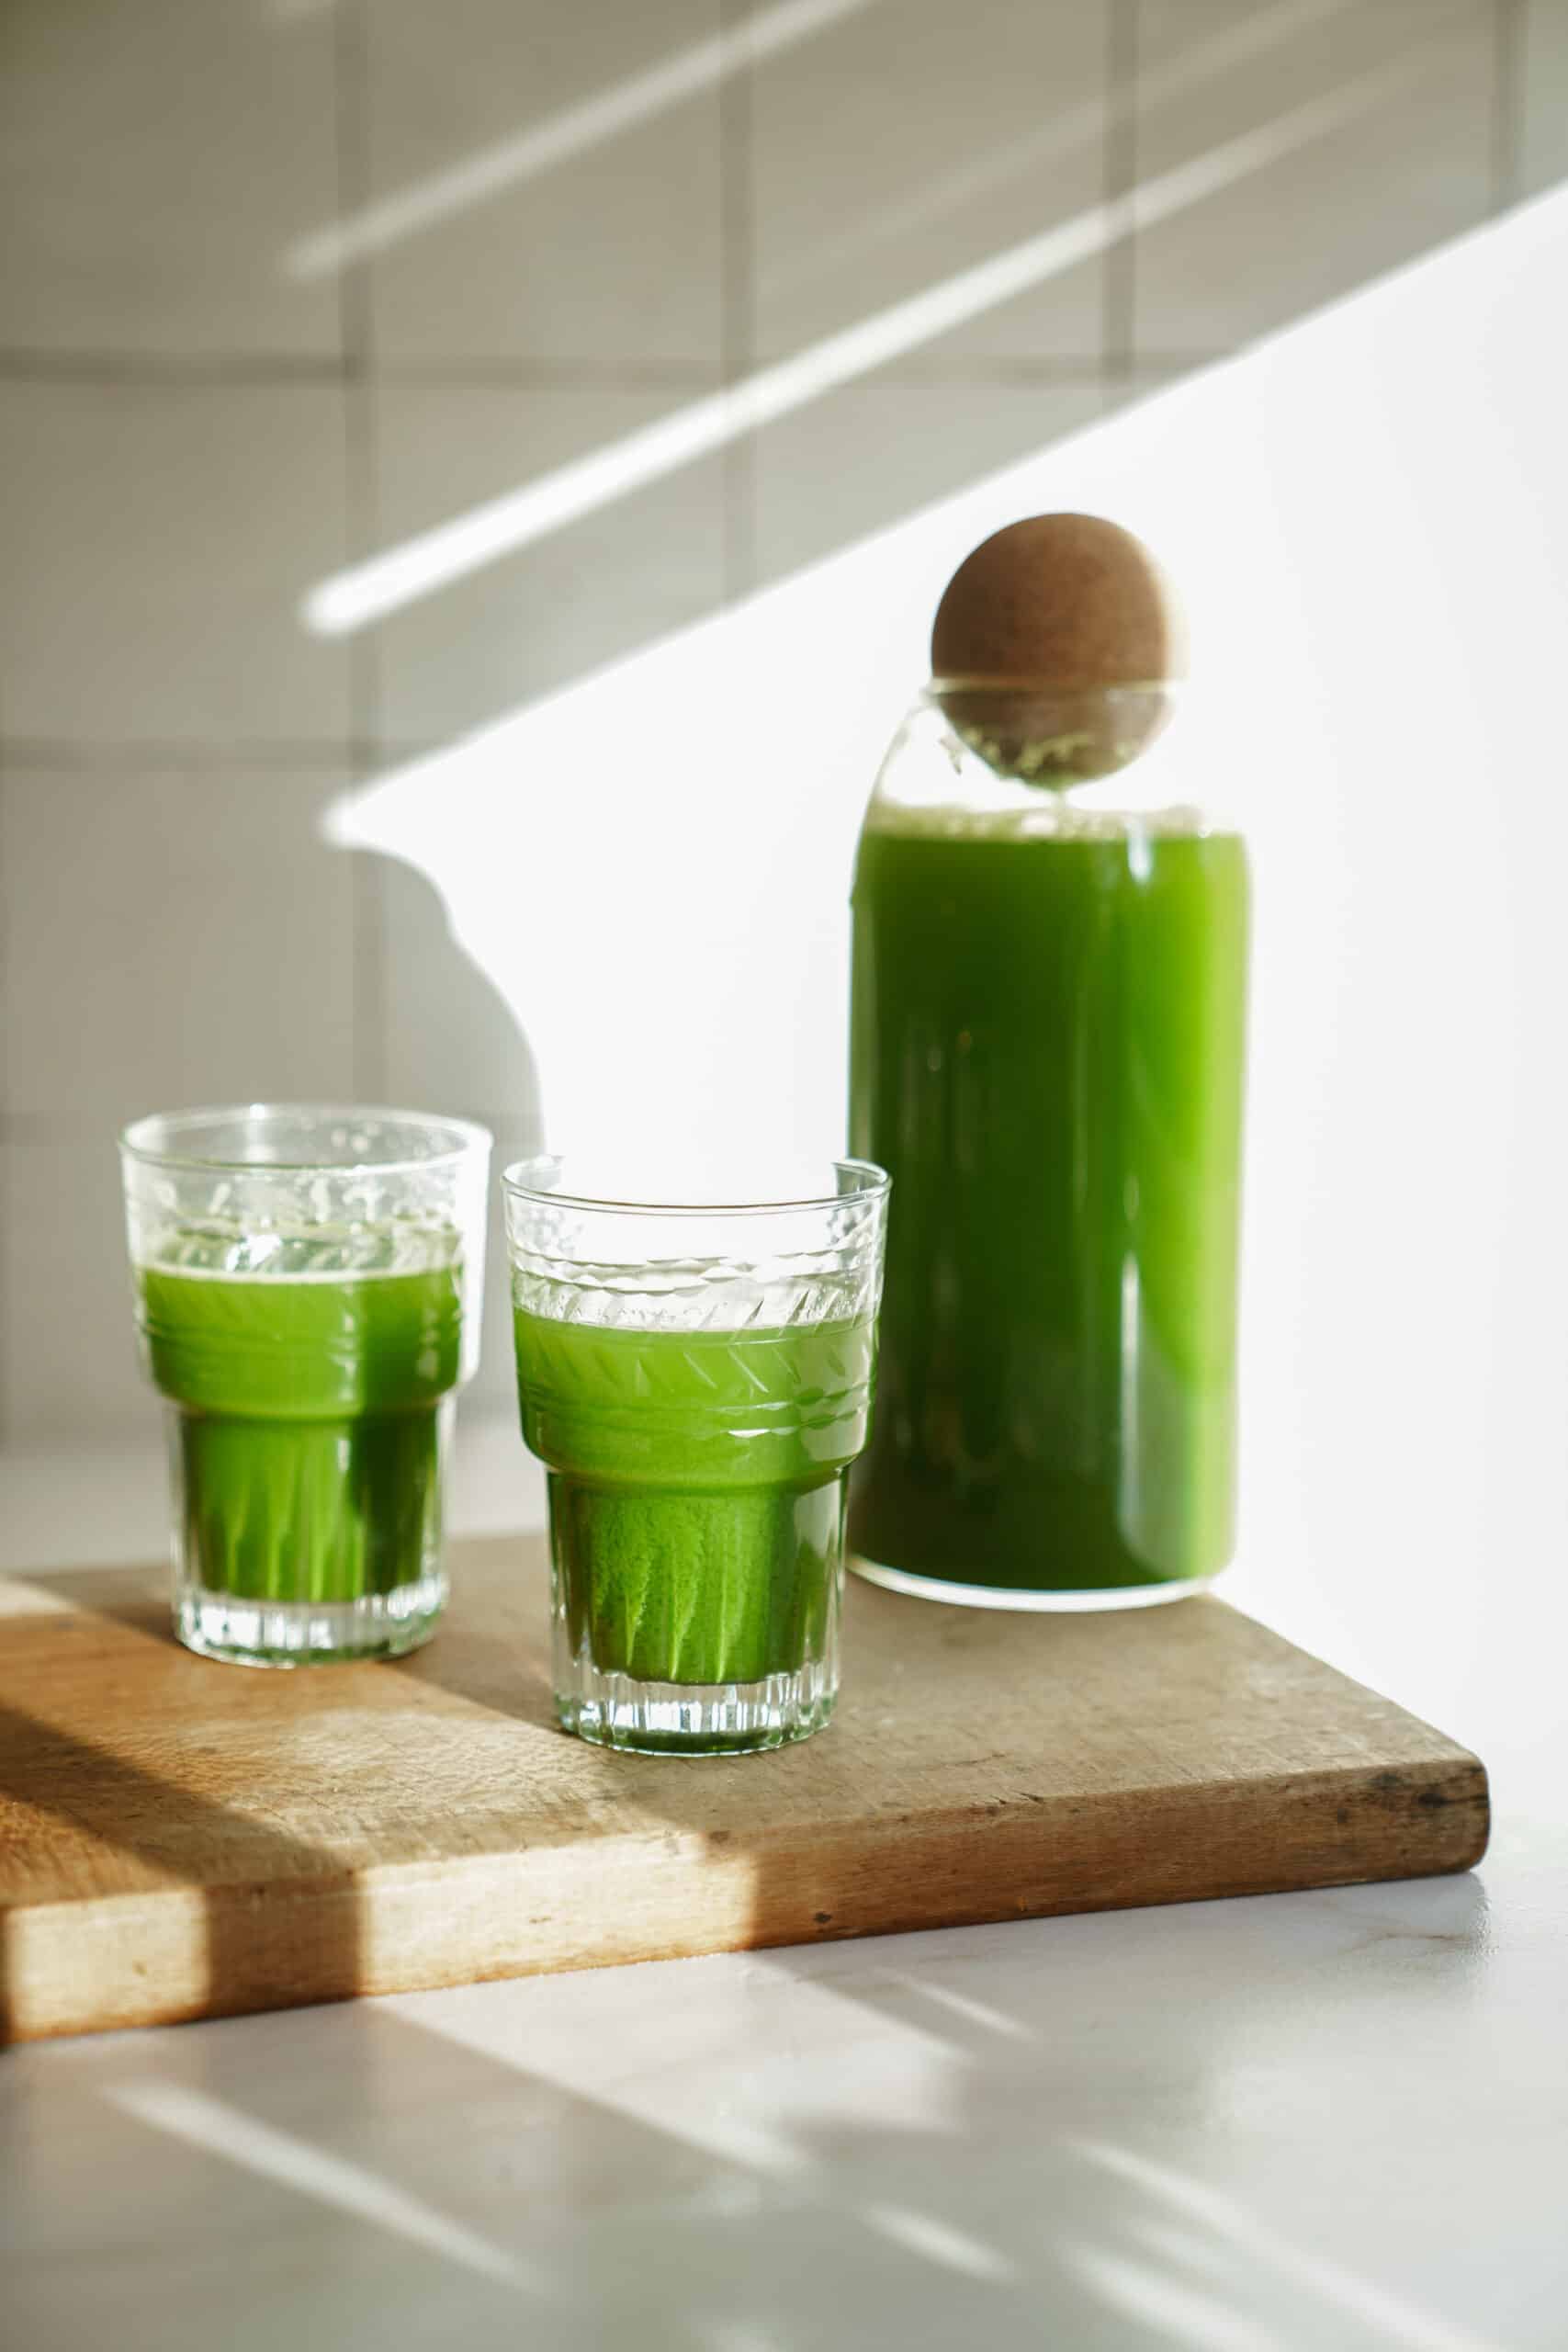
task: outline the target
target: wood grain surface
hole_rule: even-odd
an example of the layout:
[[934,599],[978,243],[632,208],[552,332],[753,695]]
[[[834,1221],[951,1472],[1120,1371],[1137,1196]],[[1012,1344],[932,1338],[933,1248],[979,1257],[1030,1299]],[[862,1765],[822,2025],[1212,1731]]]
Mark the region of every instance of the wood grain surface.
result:
[[0,1581],[0,2026],[17,2040],[672,1955],[1457,1871],[1483,1854],[1489,1822],[1485,1774],[1473,1755],[1212,1598],[1101,1616],[1020,1617],[908,1600],[850,1580],[844,1693],[836,1724],[799,1748],[736,1759],[644,1758],[593,1750],[551,1724],[543,1542],[512,1537],[455,1546],[453,1610],[434,1644],[404,1662],[265,1673],[200,1660],[173,1643],[162,1573],[127,1569]]

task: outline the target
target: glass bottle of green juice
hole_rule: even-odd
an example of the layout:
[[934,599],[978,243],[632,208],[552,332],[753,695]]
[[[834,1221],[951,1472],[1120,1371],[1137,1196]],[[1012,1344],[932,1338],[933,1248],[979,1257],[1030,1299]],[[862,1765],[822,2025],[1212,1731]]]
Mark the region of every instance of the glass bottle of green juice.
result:
[[1167,681],[969,675],[936,677],[895,739],[863,820],[853,886],[850,1148],[892,1175],[877,1415],[852,1486],[850,1544],[864,1574],[936,1598],[1029,1609],[1111,1606],[1178,1598],[1217,1574],[1232,1555],[1235,1479],[1236,1285],[1249,880],[1244,842],[1187,797]]

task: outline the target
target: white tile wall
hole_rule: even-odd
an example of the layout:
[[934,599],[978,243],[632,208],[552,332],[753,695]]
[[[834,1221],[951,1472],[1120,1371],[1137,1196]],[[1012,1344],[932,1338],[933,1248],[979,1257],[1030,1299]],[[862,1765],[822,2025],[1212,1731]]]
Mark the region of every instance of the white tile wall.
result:
[[[378,0],[368,14],[367,137],[371,209],[400,205],[408,226],[377,252],[373,268],[375,337],[387,356],[438,362],[497,356],[635,369],[653,364],[716,371],[720,353],[719,96],[716,82],[605,137],[582,130],[582,108],[619,90],[629,107],[653,105],[648,78],[718,34],[718,0],[641,0],[634,6],[520,7],[512,0]],[[541,137],[571,137],[574,124],[582,145],[547,169],[525,170]]]
[[1568,176],[1568,0],[1525,0],[1518,66],[1521,115],[1517,179],[1520,195],[1537,194]]
[[0,1143],[0,1395],[6,1439],[35,1440],[85,1434],[117,1435],[156,1430],[158,1407],[142,1383],[137,1362],[118,1166],[112,1127],[107,1121],[92,1142]]
[[[953,387],[882,383],[840,390],[796,412],[758,435],[756,456],[756,556],[761,578],[777,577],[830,551],[832,548],[893,522],[954,489],[1089,423],[1102,411],[1102,395],[1098,382],[1077,386],[1024,385]],[[800,494],[807,481],[835,485],[832,503]]]
[[1141,87],[1134,153],[1140,185],[1272,125],[1287,140],[1303,108],[1323,107],[1304,140],[1262,167],[1241,169],[1229,186],[1141,233],[1136,241],[1134,334],[1137,356],[1241,345],[1485,219],[1495,196],[1495,10],[1478,0],[1378,0],[1378,5],[1288,10],[1276,21],[1296,31],[1183,88],[1179,72],[1199,53],[1218,54],[1261,17],[1250,0],[1137,0]]
[[0,709],[10,736],[77,744],[175,743],[213,748],[344,737],[349,723],[348,655],[342,645],[311,639],[299,625],[297,603],[314,579],[342,564],[346,546],[344,399],[337,387],[0,382],[0,538],[7,556],[0,583]]
[[279,266],[284,248],[336,207],[332,13],[288,25],[251,0],[7,0],[0,97],[0,342],[31,350],[151,356],[336,356],[340,326],[335,288],[292,281]]
[[[996,253],[1100,203],[1104,190],[1110,18],[1105,0],[1043,7],[1038,0],[877,0],[761,71],[752,106],[756,348],[776,357],[942,281]],[[966,327],[961,347],[970,359],[1099,354],[1101,332],[1101,272],[1080,266]]]
[[[510,710],[1083,424],[1100,402],[1291,319],[1568,172],[1568,0],[652,0],[555,10],[488,0],[348,0],[299,9],[233,0],[11,0],[0,109],[0,879],[8,1060],[0,1087],[0,1436],[147,1426],[130,1350],[111,1136],[129,1111],[202,1095],[356,1087],[499,1121],[498,1162],[537,1141],[540,1081],[525,1038],[449,933],[439,901],[410,870],[317,841],[313,825],[339,783]],[[1390,77],[1363,112],[1126,243],[1094,254],[771,425],[345,639],[312,636],[299,607],[314,582],[637,431],[737,376],[799,351],[1162,173],[1381,70]],[[496,1241],[481,1402],[510,1408],[503,1252]],[[580,767],[523,786],[566,794],[626,746],[584,745]],[[517,865],[517,921],[555,881]]]
[[13,773],[0,779],[0,964],[8,1012],[7,1111],[27,1133],[75,1132],[98,1147],[132,1115],[181,1103],[351,1096],[354,1084],[354,882],[351,858],[321,840],[319,820],[344,777],[205,769],[197,774]]
[[[537,696],[558,683],[712,610],[723,593],[723,469],[705,458],[403,610],[377,630],[383,723],[392,740],[423,741],[444,739]],[[671,395],[632,390],[511,389],[383,389],[376,400],[382,542],[393,546],[543,477],[603,446],[624,439],[668,411]]]

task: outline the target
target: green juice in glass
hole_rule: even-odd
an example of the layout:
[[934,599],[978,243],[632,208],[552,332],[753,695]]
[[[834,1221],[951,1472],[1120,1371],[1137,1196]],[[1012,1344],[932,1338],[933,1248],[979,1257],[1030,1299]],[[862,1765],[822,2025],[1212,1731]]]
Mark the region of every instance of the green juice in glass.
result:
[[1052,832],[1004,816],[873,808],[860,848],[855,885],[851,1147],[892,1175],[878,1421],[852,1480],[851,1549],[909,1577],[1024,1594],[1093,1594],[1204,1577],[1225,1565],[1232,1548],[1235,1475],[1235,1304],[1248,888],[1242,840],[1166,817],[1105,819]]
[[514,1325],[524,1437],[547,1466],[557,1599],[573,1657],[585,1656],[598,1672],[675,1686],[746,1685],[795,1673],[823,1653],[841,1566],[845,1469],[865,1442],[874,1370],[874,1323],[869,1318],[739,1331],[640,1329],[559,1320],[517,1307]]
[[185,1574],[205,1591],[252,1603],[349,1603],[413,1585],[440,1561],[443,1407],[460,1379],[460,1269],[452,1261],[405,1272],[227,1273],[180,1261],[177,1243],[164,1261],[137,1268],[140,1317],[150,1371],[159,1389],[175,1406]]

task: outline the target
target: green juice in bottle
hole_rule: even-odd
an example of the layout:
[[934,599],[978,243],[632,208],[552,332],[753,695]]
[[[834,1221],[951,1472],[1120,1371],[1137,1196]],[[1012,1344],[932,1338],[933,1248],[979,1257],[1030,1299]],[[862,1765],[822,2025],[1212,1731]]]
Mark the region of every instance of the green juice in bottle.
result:
[[1243,841],[1183,802],[1166,804],[1156,759],[1143,790],[1119,771],[1164,723],[1161,686],[1013,695],[988,684],[928,695],[897,741],[868,809],[854,874],[851,1147],[892,1176],[877,1417],[852,1483],[849,1544],[868,1574],[911,1590],[1022,1607],[1109,1606],[1179,1596],[1225,1566],[1234,1547],[1236,1281],[1248,918],[1248,870]]

